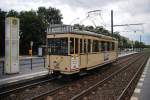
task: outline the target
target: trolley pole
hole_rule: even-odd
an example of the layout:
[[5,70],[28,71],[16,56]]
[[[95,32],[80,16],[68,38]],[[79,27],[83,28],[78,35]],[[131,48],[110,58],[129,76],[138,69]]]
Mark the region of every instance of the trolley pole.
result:
[[113,38],[113,10],[111,10],[111,32]]

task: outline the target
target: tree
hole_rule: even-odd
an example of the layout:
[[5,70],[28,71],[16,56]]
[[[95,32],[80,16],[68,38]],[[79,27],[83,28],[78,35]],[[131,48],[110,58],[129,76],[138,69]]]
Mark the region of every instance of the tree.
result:
[[19,17],[19,13],[17,11],[11,10],[7,13],[6,17]]
[[62,20],[61,22],[62,18],[62,14],[59,12],[61,11],[55,8],[50,7],[48,8],[43,7],[39,7],[37,11],[37,13],[39,17],[46,26],[50,25],[51,24],[62,24]]
[[37,52],[37,48],[38,48],[40,44],[41,46],[43,39],[44,39],[42,35],[43,31],[44,31],[42,27],[43,25],[42,21],[39,18],[36,13],[37,12],[30,10],[32,11],[24,11],[20,12],[20,17],[19,15],[20,21],[20,50],[21,54],[27,54],[29,49],[30,49],[30,42],[33,41],[34,43],[33,47],[33,51]]
[[38,48],[41,44],[42,45],[46,44],[46,28],[51,24],[60,24],[62,23],[61,18],[62,20],[62,16],[59,10],[58,9],[49,7],[50,8],[40,7],[39,7],[37,11],[32,11],[34,10],[28,11],[24,11],[20,12],[19,19],[20,17],[20,34],[21,32],[20,37],[20,50],[21,54],[27,54],[29,49],[30,49],[30,41],[33,41],[34,45],[33,43],[33,50],[36,54],[38,49]]
[[92,26],[87,26],[83,28],[87,31],[89,31],[94,32],[95,30],[96,29]]
[[73,25],[74,29],[82,30],[86,27],[84,25],[76,24]]

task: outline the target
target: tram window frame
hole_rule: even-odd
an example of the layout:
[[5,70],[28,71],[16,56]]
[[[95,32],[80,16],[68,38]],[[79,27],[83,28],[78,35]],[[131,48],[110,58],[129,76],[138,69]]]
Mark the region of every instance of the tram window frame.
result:
[[110,51],[112,51],[112,42],[110,42]]
[[74,46],[75,50],[75,54],[78,54],[79,52],[79,44],[78,44],[79,42],[79,38],[75,38],[75,48]]
[[110,42],[105,43],[108,45],[106,45],[107,49],[105,50],[110,51]]
[[51,55],[68,55],[68,38],[66,37],[62,38],[48,38],[48,54]]
[[116,50],[115,49],[115,44],[116,43],[112,42],[112,51]]
[[101,51],[104,52],[105,50],[105,41],[101,41]]
[[92,45],[93,43],[92,47],[92,51],[93,53],[98,52],[99,52],[99,41],[97,40],[93,40],[93,41]]
[[74,54],[74,46],[75,48],[74,43],[74,38],[70,38],[69,42],[70,44],[70,48],[69,46],[70,50],[70,54]]
[[88,44],[87,48],[87,52],[90,53],[91,53],[91,44],[92,40],[90,39],[88,39],[88,43],[87,46]]
[[84,53],[83,44],[83,39],[80,39],[80,52],[81,54]]
[[87,42],[85,38],[83,42],[84,42],[84,53],[87,53]]
[[99,52],[101,52],[101,41],[98,41],[98,44]]

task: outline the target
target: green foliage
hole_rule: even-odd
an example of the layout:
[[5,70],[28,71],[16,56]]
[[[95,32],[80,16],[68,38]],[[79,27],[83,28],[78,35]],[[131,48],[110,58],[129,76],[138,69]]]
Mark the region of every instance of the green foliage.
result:
[[44,38],[42,37],[44,37],[42,33],[45,31],[42,26],[43,24],[41,20],[39,20],[38,16],[37,16],[35,11],[23,11],[22,12],[21,11],[19,16],[20,20],[20,50],[22,51],[19,51],[23,54],[28,53],[28,51],[30,48],[30,41],[33,41],[34,43],[33,51],[36,51],[40,44],[41,45],[42,45]]
[[143,42],[135,41],[134,46],[134,48],[146,48],[146,46]]
[[44,23],[47,25],[54,24],[59,24],[63,22],[61,22],[62,16],[62,15],[58,9],[50,7],[48,8],[43,7],[39,7],[37,13],[39,17],[42,21]]
[[11,10],[7,13],[6,17],[19,17],[19,13],[18,12],[14,10]]

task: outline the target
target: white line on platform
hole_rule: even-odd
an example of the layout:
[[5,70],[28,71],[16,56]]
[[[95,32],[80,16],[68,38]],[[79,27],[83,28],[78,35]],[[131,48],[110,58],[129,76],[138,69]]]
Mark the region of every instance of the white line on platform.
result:
[[147,73],[148,72],[143,72],[143,75],[146,75]]
[[6,82],[9,83],[20,81],[18,80],[12,80],[10,81]]
[[144,80],[144,78],[140,78],[140,81],[143,82]]
[[138,87],[142,87],[143,86],[143,82],[139,82],[137,85]]
[[141,78],[145,78],[146,76],[147,75],[142,75]]
[[141,89],[140,88],[136,88],[134,91],[134,93],[140,93],[141,91]]
[[138,100],[138,97],[131,97],[131,99],[129,100]]
[[[150,56],[149,58],[144,69],[144,72],[143,72],[139,81],[134,91],[134,93],[130,99],[131,100],[139,100],[141,89],[143,85],[144,79],[146,76],[147,71],[150,64]],[[136,96],[135,97],[135,95],[136,95]]]

